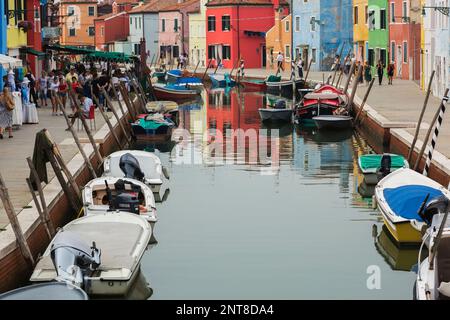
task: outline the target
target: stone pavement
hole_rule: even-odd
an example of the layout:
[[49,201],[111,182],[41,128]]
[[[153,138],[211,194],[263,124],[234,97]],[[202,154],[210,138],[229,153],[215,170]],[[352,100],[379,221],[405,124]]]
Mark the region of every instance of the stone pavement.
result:
[[[35,134],[43,128],[47,128],[58,146],[66,163],[73,158],[78,151],[76,144],[72,140],[72,134],[68,131],[64,131],[67,127],[66,122],[63,116],[51,116],[51,107],[37,108],[39,116],[39,124],[23,124],[20,128],[13,130],[13,134],[14,138],[8,139],[6,132],[4,140],[0,140],[0,172],[4,179],[10,195],[13,204],[17,213],[32,200],[32,198],[25,180],[29,175],[29,169],[26,160],[27,157],[32,157],[34,148]],[[0,230],[9,223],[1,201],[0,202]],[[105,123],[105,122],[100,112],[96,109],[96,125],[98,131]],[[53,170],[49,164],[47,164],[47,169],[49,181],[55,176]],[[80,123],[80,130],[78,134],[80,138],[88,138]],[[70,107],[66,107],[66,112],[71,113]],[[113,117],[112,113],[108,113],[110,118]],[[78,127],[75,121],[75,129]],[[94,134],[97,130],[92,130]]]

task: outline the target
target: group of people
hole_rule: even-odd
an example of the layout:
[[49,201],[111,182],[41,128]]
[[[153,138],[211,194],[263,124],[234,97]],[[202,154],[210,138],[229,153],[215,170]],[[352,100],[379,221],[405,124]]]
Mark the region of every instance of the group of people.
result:
[[[362,66],[361,61],[357,61],[354,55],[348,55],[344,60],[343,72],[347,75],[350,74],[351,64],[356,61],[354,72],[354,75],[357,76],[361,67],[363,70],[361,76],[358,80],[362,83],[365,81],[368,85],[372,79],[372,68],[367,60]],[[378,80],[379,85],[382,85],[382,83],[386,66],[385,67],[384,63],[379,59],[375,67],[376,73]],[[395,68],[393,63],[389,63],[386,70],[388,78],[388,84],[391,85],[393,84],[394,70]],[[336,58],[339,62],[339,55],[336,55],[335,63],[337,66]]]
[[[301,55],[299,54],[296,58],[294,62],[295,65],[297,69],[298,75],[299,78],[302,79],[304,74],[304,60],[303,60]],[[284,57],[283,53],[280,51],[277,56],[276,58],[277,64],[277,75],[280,71],[284,71],[284,66],[283,66],[285,58]]]

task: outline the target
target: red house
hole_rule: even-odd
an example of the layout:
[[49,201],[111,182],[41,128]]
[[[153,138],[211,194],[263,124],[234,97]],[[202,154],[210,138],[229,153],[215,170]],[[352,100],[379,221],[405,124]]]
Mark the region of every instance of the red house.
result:
[[126,40],[129,34],[129,14],[125,11],[117,13],[112,13],[104,15],[99,17],[94,20],[95,28],[95,46],[97,50],[108,51],[112,51],[109,46],[113,46],[115,41],[122,41]]
[[42,62],[46,56],[42,52],[42,43],[40,9],[40,0],[26,0],[26,5],[25,18],[28,23],[27,40],[27,48],[26,50],[27,56],[26,60],[32,72],[36,77],[40,76],[42,69]]
[[[239,57],[245,60],[245,68],[258,68],[265,67],[266,60],[265,34],[274,24],[274,4],[272,0],[211,0],[206,5],[206,39],[208,54],[208,59],[211,59],[213,67],[220,60],[225,68],[233,68],[237,63]],[[286,4],[284,0],[282,4]]]

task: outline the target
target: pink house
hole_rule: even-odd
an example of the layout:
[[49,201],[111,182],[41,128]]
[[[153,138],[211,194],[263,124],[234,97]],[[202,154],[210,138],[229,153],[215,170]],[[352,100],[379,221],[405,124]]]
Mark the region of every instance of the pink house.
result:
[[168,61],[175,60],[182,52],[189,53],[189,17],[188,13],[199,12],[200,8],[200,0],[188,0],[164,8],[159,11],[159,40],[160,56]]

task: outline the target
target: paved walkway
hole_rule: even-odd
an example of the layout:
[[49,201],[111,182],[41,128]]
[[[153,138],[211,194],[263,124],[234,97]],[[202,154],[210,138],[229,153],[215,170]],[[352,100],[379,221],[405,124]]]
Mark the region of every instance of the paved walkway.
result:
[[[34,148],[35,134],[39,131],[44,128],[48,129],[54,140],[58,144],[64,159],[67,163],[79,151],[72,138],[70,131],[64,131],[67,127],[66,122],[63,116],[51,116],[51,107],[45,107],[38,110],[39,118],[39,124],[24,124],[20,128],[13,131],[14,138],[8,140],[6,133],[4,139],[0,141],[0,172],[4,179],[14,206],[17,213],[33,199],[30,193],[25,180],[29,175],[29,169],[26,160],[27,157],[32,157]],[[0,202],[0,230],[9,223],[1,201]],[[96,126],[99,130],[105,123],[104,119],[98,110],[96,112]],[[54,173],[49,163],[47,169],[49,181],[54,177]],[[78,132],[80,138],[88,138],[83,129]],[[71,113],[70,107],[66,107],[67,112]],[[109,113],[110,119],[113,113]],[[93,129],[93,134],[97,131]],[[74,127],[77,128],[77,122]],[[83,125],[80,124],[80,130]]]

